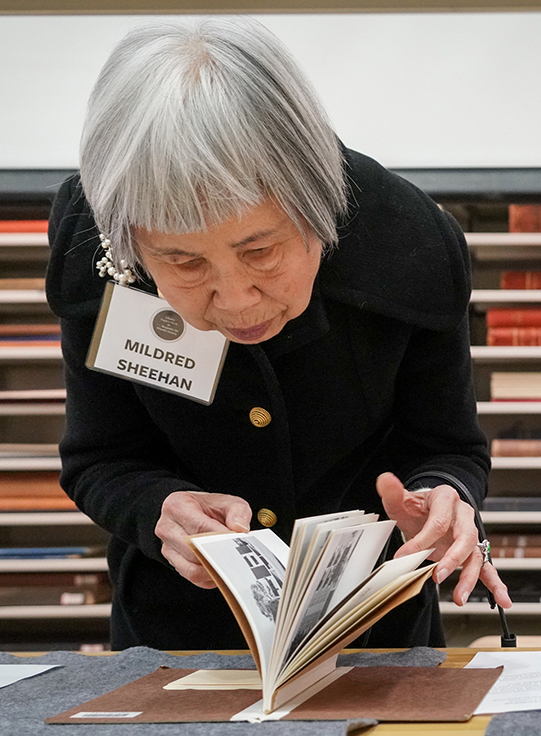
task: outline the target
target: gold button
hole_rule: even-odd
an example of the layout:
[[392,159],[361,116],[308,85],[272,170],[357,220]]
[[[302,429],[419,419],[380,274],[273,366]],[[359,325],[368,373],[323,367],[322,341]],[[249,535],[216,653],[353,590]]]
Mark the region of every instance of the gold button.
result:
[[274,526],[277,521],[277,516],[271,509],[263,508],[258,511],[257,516],[258,521],[265,527],[270,527]]
[[253,425],[257,427],[266,427],[271,421],[271,417],[270,413],[266,410],[260,407],[255,407],[250,410],[249,415],[250,420]]

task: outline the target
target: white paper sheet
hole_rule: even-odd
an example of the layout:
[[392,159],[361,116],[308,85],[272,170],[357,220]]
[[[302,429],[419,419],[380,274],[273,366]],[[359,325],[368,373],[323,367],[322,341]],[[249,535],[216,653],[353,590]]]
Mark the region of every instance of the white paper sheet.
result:
[[541,709],[541,652],[517,651],[478,652],[466,667],[471,668],[492,668],[504,665],[504,671],[477,708],[475,714],[488,714]]
[[0,688],[5,687],[20,680],[32,677],[53,668],[58,667],[62,665],[51,665],[5,664],[0,666]]
[[198,670],[194,672],[165,685],[162,689],[181,690],[186,689],[209,690],[228,690],[247,689],[262,690],[262,685],[261,678],[257,670]]

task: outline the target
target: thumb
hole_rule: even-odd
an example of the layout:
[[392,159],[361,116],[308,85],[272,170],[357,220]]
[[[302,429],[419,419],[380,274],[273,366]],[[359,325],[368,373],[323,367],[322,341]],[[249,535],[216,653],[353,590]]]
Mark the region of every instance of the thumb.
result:
[[376,489],[382,501],[386,512],[390,519],[397,520],[404,512],[404,499],[407,492],[402,483],[392,472],[387,472],[380,475],[376,481]]
[[240,532],[250,532],[250,523],[252,515],[252,511],[249,505],[243,500],[239,499],[238,501],[233,501],[229,506],[226,512],[225,524],[231,531]]

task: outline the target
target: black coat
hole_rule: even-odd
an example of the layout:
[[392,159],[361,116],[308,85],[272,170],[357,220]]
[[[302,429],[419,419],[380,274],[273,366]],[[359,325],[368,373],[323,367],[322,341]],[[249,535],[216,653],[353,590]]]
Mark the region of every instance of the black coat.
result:
[[[411,488],[447,483],[466,486],[479,504],[484,496],[489,462],[485,440],[477,424],[470,371],[469,338],[466,313],[470,287],[467,246],[457,224],[421,191],[364,156],[347,150],[347,172],[350,185],[350,212],[339,228],[340,246],[322,262],[309,308],[272,339],[258,345],[231,344],[213,404],[207,406],[149,387],[87,370],[84,363],[104,283],[93,264],[101,256],[97,230],[77,177],[63,184],[53,208],[50,230],[52,252],[47,279],[49,303],[62,320],[67,389],[67,430],[61,445],[63,486],[84,512],[113,534],[108,557],[115,590],[112,621],[112,645],[116,648],[139,644],[169,649],[242,647],[243,640],[218,591],[200,590],[180,577],[163,558],[154,529],[164,498],[173,491],[192,489],[235,494],[247,499],[255,512],[270,507],[279,518],[274,530],[288,540],[294,518],[348,508],[383,511],[374,487],[377,474],[391,469]],[[403,646],[443,643],[430,583],[421,596],[396,610],[373,628],[370,646]],[[247,415],[255,406],[266,408],[273,418],[267,427],[254,427]],[[154,285],[141,283],[137,286],[152,292]]]

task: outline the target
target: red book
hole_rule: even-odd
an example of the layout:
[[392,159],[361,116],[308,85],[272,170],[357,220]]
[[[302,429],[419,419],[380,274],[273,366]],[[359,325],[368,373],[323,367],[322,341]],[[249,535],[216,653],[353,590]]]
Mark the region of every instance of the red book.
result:
[[541,345],[541,326],[537,327],[489,327],[487,331],[487,346],[537,346]]
[[47,232],[48,226],[48,220],[0,220],[0,233],[24,233]]
[[541,289],[541,271],[502,271],[500,278],[500,287],[503,289]]
[[487,327],[541,327],[541,308],[532,307],[530,308],[491,308],[487,309],[486,318]]
[[509,232],[541,232],[541,204],[527,204],[523,205],[513,204],[509,206]]

